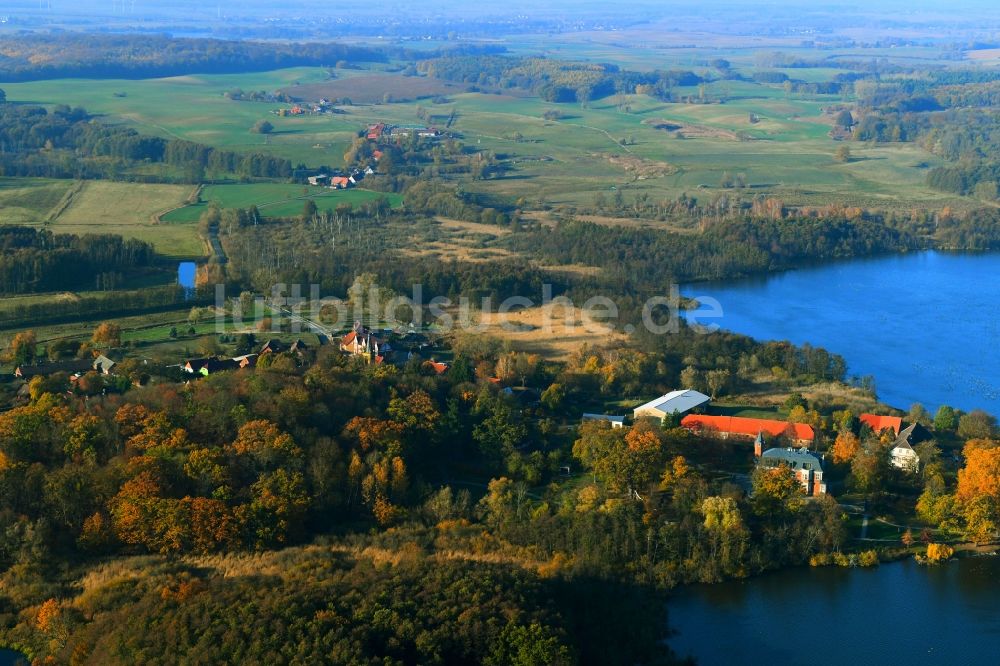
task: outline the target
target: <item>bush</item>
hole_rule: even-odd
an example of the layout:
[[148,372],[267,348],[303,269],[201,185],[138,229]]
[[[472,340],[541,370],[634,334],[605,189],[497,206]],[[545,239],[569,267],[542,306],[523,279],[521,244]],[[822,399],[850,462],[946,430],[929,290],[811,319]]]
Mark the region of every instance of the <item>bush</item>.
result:
[[954,548],[946,544],[931,543],[927,545],[926,560],[929,563],[934,564],[951,559],[954,554]]
[[873,550],[867,550],[858,554],[857,562],[859,566],[866,567],[875,566],[879,564],[879,557],[877,551]]

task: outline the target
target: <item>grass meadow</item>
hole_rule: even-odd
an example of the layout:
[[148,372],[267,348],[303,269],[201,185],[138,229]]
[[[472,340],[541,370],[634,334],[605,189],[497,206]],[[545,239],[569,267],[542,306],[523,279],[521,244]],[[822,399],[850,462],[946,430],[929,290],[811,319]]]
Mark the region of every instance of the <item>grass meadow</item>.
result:
[[165,214],[162,218],[163,222],[171,224],[197,222],[210,203],[216,203],[222,208],[248,208],[256,205],[264,217],[288,217],[301,215],[305,200],[312,199],[320,210],[331,209],[346,203],[357,205],[384,196],[388,197],[393,206],[399,206],[402,200],[399,195],[387,194],[360,189],[344,190],[332,190],[327,188],[278,183],[210,185],[202,190],[199,203],[180,208]]

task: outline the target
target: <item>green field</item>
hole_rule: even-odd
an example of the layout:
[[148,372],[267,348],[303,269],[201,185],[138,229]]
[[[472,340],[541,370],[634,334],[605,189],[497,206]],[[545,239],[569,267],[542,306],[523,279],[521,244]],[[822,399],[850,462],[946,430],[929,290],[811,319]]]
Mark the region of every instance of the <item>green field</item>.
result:
[[9,178],[0,178],[0,224],[23,224],[34,225],[43,223],[58,207],[72,185],[72,181],[60,180]]
[[172,211],[162,217],[163,221],[171,224],[196,222],[207,208],[209,203],[216,203],[222,208],[246,208],[257,206],[262,215],[269,217],[289,217],[301,215],[306,198],[314,200],[319,210],[330,209],[345,203],[356,205],[384,196],[388,198],[393,206],[399,206],[403,199],[397,194],[385,194],[362,189],[344,190],[332,190],[327,188],[275,183],[251,184],[212,185],[204,188],[201,194],[201,202]]
[[117,234],[150,242],[159,253],[169,257],[199,257],[204,255],[205,249],[194,224],[160,224],[156,218],[160,213],[184,205],[194,188],[186,185],[141,184],[103,181],[77,181],[23,178],[19,179],[0,179],[0,224],[44,225],[54,233],[91,234]]
[[[179,138],[234,150],[267,152],[287,157],[295,163],[339,165],[355,132],[362,128],[357,119],[341,115],[278,118],[271,111],[289,106],[285,104],[231,101],[223,96],[224,92],[234,89],[271,91],[298,84],[318,83],[327,80],[326,70],[319,68],[294,68],[263,73],[232,75],[196,75],[144,80],[103,80],[69,79],[3,85],[9,99],[27,103],[54,104],[63,103],[82,106],[92,113],[104,115],[108,121],[127,124],[142,132],[170,138]],[[268,119],[275,127],[275,133],[266,137],[251,133],[250,128],[260,119]],[[349,71],[340,75],[346,77],[355,74]]]
[[[699,103],[666,103],[637,94],[594,101],[585,107],[575,104],[549,104],[535,97],[471,93],[453,94],[445,104],[410,103],[345,106],[341,114],[280,118],[270,114],[282,104],[231,101],[222,94],[234,88],[268,90],[321,83],[329,76],[322,68],[295,68],[255,74],[190,76],[130,81],[59,80],[4,85],[10,100],[51,104],[68,102],[105,115],[107,121],[126,123],[144,132],[202,142],[229,149],[267,151],[312,167],[340,165],[346,145],[370,122],[418,123],[417,106],[423,106],[439,123],[454,110],[457,118],[450,129],[469,145],[497,153],[508,168],[504,177],[469,184],[469,188],[511,199],[524,199],[529,208],[543,201],[553,204],[590,205],[595,192],[626,188],[628,197],[640,191],[655,201],[687,193],[707,201],[724,191],[719,187],[725,173],[744,176],[749,188],[743,195],[777,196],[789,204],[820,205],[835,203],[868,207],[964,206],[962,199],[925,187],[925,171],[941,162],[914,144],[850,145],[854,158],[847,164],[835,164],[832,157],[839,144],[828,136],[832,115],[824,109],[851,102],[841,97],[787,93],[782,86],[730,80],[675,92]],[[753,73],[756,49],[716,48],[695,58],[692,48],[626,48],[616,45],[586,42],[560,44],[553,56],[608,60],[639,69],[676,66],[708,72],[707,55],[727,57],[740,72]],[[233,205],[270,204],[270,215],[296,215],[302,208],[284,194],[235,196]],[[396,76],[373,70],[338,72],[337,86],[348,90],[351,77],[363,77],[367,92],[382,75],[389,93]],[[828,68],[783,70],[797,78],[817,80],[837,74],[836,57],[855,55],[847,49],[823,55],[831,64]],[[248,127],[267,117],[277,130],[267,138],[250,133]],[[201,212],[196,206],[164,217],[171,222],[193,222]],[[556,108],[564,117],[546,122],[541,114]],[[33,216],[33,207],[22,207],[8,215]],[[27,198],[56,198],[53,191],[37,193]],[[908,57],[933,57],[932,49]],[[657,128],[665,125],[682,127],[677,132]],[[751,114],[757,114],[761,122],[750,123]]]

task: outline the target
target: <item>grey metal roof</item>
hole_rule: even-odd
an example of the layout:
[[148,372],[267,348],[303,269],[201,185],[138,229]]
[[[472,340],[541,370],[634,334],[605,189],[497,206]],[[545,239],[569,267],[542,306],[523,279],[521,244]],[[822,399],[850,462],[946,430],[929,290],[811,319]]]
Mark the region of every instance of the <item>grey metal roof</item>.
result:
[[822,471],[822,462],[819,457],[804,449],[784,448],[772,448],[763,452],[761,456],[762,460],[778,461],[787,464],[794,469],[804,469],[809,470]]
[[621,416],[600,414],[585,413],[581,416],[583,420],[605,420],[616,423],[623,423],[625,417]]
[[902,430],[897,438],[894,442],[890,450],[898,448],[912,450],[913,448],[910,441],[917,425],[918,424],[914,423]]
[[663,412],[664,414],[677,413],[683,414],[709,402],[711,397],[692,389],[685,389],[673,391],[640,406],[633,410],[637,413],[644,410],[653,409]]

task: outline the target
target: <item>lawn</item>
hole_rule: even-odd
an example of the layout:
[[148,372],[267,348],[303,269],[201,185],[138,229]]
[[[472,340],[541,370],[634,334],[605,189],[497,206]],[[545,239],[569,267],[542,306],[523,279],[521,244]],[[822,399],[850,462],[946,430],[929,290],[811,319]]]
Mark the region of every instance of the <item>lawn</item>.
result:
[[386,196],[394,207],[400,205],[403,199],[397,194],[385,194],[362,189],[344,190],[332,190],[327,188],[277,183],[209,185],[202,190],[199,203],[174,210],[162,217],[163,221],[170,224],[196,222],[207,208],[209,203],[215,202],[222,208],[248,208],[255,205],[265,217],[288,217],[301,215],[305,199],[312,199],[320,210],[333,209],[344,203],[356,205]]

